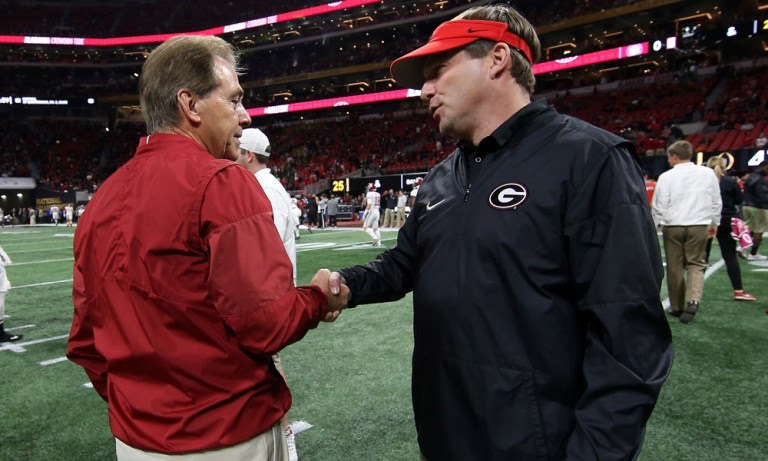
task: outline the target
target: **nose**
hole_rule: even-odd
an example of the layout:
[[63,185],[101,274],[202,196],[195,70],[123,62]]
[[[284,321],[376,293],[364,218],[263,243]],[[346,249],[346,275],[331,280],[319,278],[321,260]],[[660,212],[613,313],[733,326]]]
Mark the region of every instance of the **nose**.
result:
[[238,122],[239,126],[245,127],[250,126],[252,119],[250,117],[241,102],[239,106],[238,117]]
[[420,98],[424,101],[428,101],[435,93],[435,86],[432,80],[426,80],[422,85]]

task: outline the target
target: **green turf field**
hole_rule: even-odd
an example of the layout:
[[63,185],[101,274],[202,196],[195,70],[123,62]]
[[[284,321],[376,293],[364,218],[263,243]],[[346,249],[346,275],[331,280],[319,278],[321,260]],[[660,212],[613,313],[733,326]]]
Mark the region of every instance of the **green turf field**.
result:
[[[114,460],[114,442],[109,432],[105,403],[88,387],[86,374],[77,366],[63,359],[71,317],[72,229],[61,227],[7,227],[0,232],[0,243],[15,263],[7,268],[13,287],[6,300],[6,326],[13,332],[25,334],[23,341],[0,347],[0,460]],[[762,312],[768,305],[768,263],[741,261],[745,287],[760,299],[757,303],[733,302],[725,267],[718,268],[719,251],[715,245],[701,310],[691,325],[670,322],[676,346],[675,364],[647,430],[643,461],[767,460],[768,452],[768,317]],[[400,302],[355,308],[344,313],[335,324],[323,324],[283,352],[283,360],[294,397],[291,419],[309,422],[313,427],[296,436],[301,461],[374,460],[419,460],[409,394],[412,313],[410,295]],[[298,259],[300,283],[307,283],[318,267],[336,268],[367,261],[380,252],[361,229],[301,234]],[[383,232],[385,246],[394,244],[395,232]]]

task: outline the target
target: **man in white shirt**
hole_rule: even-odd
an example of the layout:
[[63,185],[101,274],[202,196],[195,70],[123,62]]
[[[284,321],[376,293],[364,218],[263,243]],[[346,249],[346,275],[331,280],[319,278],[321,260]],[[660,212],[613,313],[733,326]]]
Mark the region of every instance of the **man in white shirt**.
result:
[[[293,274],[294,284],[297,283],[296,237],[295,233],[298,223],[291,209],[291,198],[280,182],[270,171],[266,166],[271,153],[271,148],[268,137],[260,130],[255,128],[243,129],[240,139],[240,147],[237,162],[253,173],[263,189],[272,206],[274,222],[293,267]],[[295,437],[289,423],[287,412],[280,421],[286,433],[286,439],[288,447],[289,461],[298,461],[295,441]],[[276,367],[285,380],[285,375],[279,355],[275,353],[273,357]]]
[[373,246],[378,247],[382,245],[381,240],[381,235],[379,227],[381,196],[376,190],[376,186],[372,183],[367,186],[368,191],[366,197],[366,209],[363,216],[363,229],[369,234],[373,240]]
[[715,235],[719,224],[722,205],[718,180],[712,169],[692,163],[693,148],[690,142],[682,140],[674,143],[668,148],[668,162],[673,168],[662,174],[658,180],[652,202],[652,209],[655,223],[662,226],[663,239],[667,265],[667,280],[670,303],[669,314],[678,317],[683,324],[692,321],[698,309],[703,291],[704,275],[707,266],[706,259],[706,241]]
[[394,227],[399,228],[404,224],[405,220],[405,210],[407,203],[408,198],[403,190],[398,190],[397,195],[396,217]]

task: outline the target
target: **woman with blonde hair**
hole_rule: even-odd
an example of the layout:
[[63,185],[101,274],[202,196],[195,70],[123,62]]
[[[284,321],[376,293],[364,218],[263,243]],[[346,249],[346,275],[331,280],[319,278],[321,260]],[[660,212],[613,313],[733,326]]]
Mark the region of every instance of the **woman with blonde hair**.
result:
[[[725,263],[728,275],[734,290],[733,299],[737,301],[756,301],[755,297],[743,289],[740,268],[736,253],[736,242],[731,234],[732,227],[731,218],[740,218],[740,206],[743,201],[743,195],[735,177],[726,174],[727,164],[723,154],[710,158],[707,162],[707,166],[713,169],[718,179],[722,202],[721,220],[717,230],[716,237],[720,247],[722,257]],[[711,238],[707,244],[707,260],[710,253],[712,242]]]

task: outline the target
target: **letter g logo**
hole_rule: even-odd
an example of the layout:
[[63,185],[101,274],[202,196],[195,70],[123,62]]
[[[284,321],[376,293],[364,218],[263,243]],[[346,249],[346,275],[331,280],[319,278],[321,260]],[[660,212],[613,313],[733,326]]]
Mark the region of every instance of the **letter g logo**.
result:
[[514,209],[521,205],[527,199],[527,190],[525,186],[517,183],[509,183],[496,187],[491,193],[489,197],[489,204],[494,208],[503,210]]

